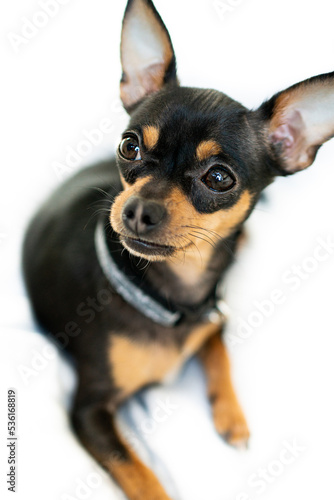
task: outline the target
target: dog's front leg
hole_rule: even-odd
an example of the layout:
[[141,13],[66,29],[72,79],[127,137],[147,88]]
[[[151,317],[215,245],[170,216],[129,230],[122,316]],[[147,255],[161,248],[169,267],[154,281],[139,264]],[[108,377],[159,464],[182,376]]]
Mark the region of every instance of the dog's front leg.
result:
[[230,364],[227,350],[221,339],[221,335],[219,332],[208,340],[199,352],[199,356],[205,371],[207,379],[208,394],[212,407],[214,422],[216,428],[219,434],[223,436],[231,445],[243,445],[247,444],[249,437],[249,430],[242,410],[237,399],[232,383],[230,371]]
[[87,398],[84,404],[76,404],[72,414],[72,421],[76,432],[80,440],[85,447],[94,457],[111,475],[119,485],[126,495],[129,500],[171,500],[151,470],[142,463],[128,443],[122,437],[116,426],[114,415],[115,408],[113,406],[111,401],[102,397],[98,401],[95,393],[91,403],[87,403]]

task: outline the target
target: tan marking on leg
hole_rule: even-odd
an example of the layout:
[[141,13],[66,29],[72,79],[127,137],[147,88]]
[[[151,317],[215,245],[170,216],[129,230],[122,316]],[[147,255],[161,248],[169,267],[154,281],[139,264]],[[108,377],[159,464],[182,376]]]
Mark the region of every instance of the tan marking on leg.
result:
[[213,140],[207,140],[200,142],[196,149],[196,156],[199,161],[202,161],[211,157],[217,155],[222,152],[221,146],[216,142]]
[[149,125],[143,127],[143,132],[142,130],[143,136],[143,140],[144,144],[148,150],[153,149],[156,145],[158,141],[159,137],[159,129],[156,127]]
[[112,337],[109,355],[112,376],[115,384],[122,392],[121,397],[127,397],[137,391],[142,387],[151,383],[162,381],[170,372],[175,372],[184,364],[185,360],[189,358],[199,350],[208,338],[218,332],[222,326],[208,322],[197,327],[187,336],[183,345],[179,347],[172,345],[167,346],[159,343],[147,342],[139,342],[133,341],[124,336],[116,335]]
[[109,417],[114,420],[114,430],[116,440],[126,449],[126,458],[118,451],[112,451],[108,454],[102,453],[92,445],[86,447],[99,463],[108,471],[124,492],[129,500],[171,500],[154,474],[137,456],[135,452],[131,447],[130,443],[124,439],[112,415]]
[[209,322],[195,328],[188,336],[183,347],[183,353],[185,357],[189,357],[197,352],[209,338],[221,330],[222,325],[220,324],[218,325],[214,323]]
[[227,350],[219,335],[217,335],[208,340],[200,352],[199,355],[206,373],[207,379],[208,394],[212,401],[212,406],[214,422],[216,428],[219,434],[224,435],[229,443],[235,445],[247,443],[249,436],[249,430],[243,413],[236,396],[231,379],[230,368],[230,364]]
[[130,461],[123,461],[115,459],[109,461],[105,465],[118,483],[119,484],[129,500],[145,500],[149,499],[156,500],[171,500],[151,470],[146,466],[130,451]]
[[180,353],[178,349],[172,346],[168,347],[158,343],[136,342],[121,336],[113,336],[109,356],[114,381],[117,387],[121,389],[124,395],[130,395],[140,388],[150,383],[161,381],[167,373],[175,367],[180,357]]

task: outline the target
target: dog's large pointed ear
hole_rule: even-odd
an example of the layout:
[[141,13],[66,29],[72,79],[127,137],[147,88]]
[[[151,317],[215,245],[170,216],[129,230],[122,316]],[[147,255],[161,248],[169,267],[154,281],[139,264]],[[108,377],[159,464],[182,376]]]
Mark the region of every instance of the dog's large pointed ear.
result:
[[126,110],[130,111],[148,95],[160,90],[167,83],[173,82],[177,85],[175,56],[169,34],[160,16],[156,10],[151,0],[128,0],[123,22],[121,41],[121,59],[123,71],[120,88],[121,94],[121,99]]
[[318,150],[322,144],[334,136],[334,72],[314,77],[297,84],[278,94],[261,106],[259,110],[266,124],[265,131],[271,148],[280,166],[281,174],[286,175],[302,170],[312,164]]

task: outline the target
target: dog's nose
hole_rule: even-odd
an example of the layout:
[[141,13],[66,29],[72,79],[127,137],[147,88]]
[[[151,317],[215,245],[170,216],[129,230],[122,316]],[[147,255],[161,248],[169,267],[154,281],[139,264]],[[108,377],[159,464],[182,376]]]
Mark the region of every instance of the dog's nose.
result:
[[139,236],[144,235],[157,227],[164,219],[166,215],[165,207],[159,203],[151,200],[147,200],[133,195],[125,204],[123,208],[122,215],[123,221],[126,227],[137,235]]

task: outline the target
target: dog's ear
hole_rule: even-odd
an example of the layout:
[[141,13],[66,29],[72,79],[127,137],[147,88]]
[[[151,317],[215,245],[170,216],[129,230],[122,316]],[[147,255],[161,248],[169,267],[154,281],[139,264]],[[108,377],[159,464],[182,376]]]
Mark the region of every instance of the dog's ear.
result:
[[128,0],[123,22],[121,41],[121,59],[123,72],[120,87],[121,99],[126,110],[130,111],[148,95],[158,91],[167,83],[173,82],[177,85],[175,56],[169,34],[161,18],[155,8],[151,0]]
[[265,120],[265,131],[266,137],[274,154],[280,165],[281,174],[286,175],[302,170],[312,164],[318,150],[322,144],[334,136],[334,72],[314,77],[292,86],[286,90],[277,94],[271,99],[263,104],[260,108],[261,118]]

